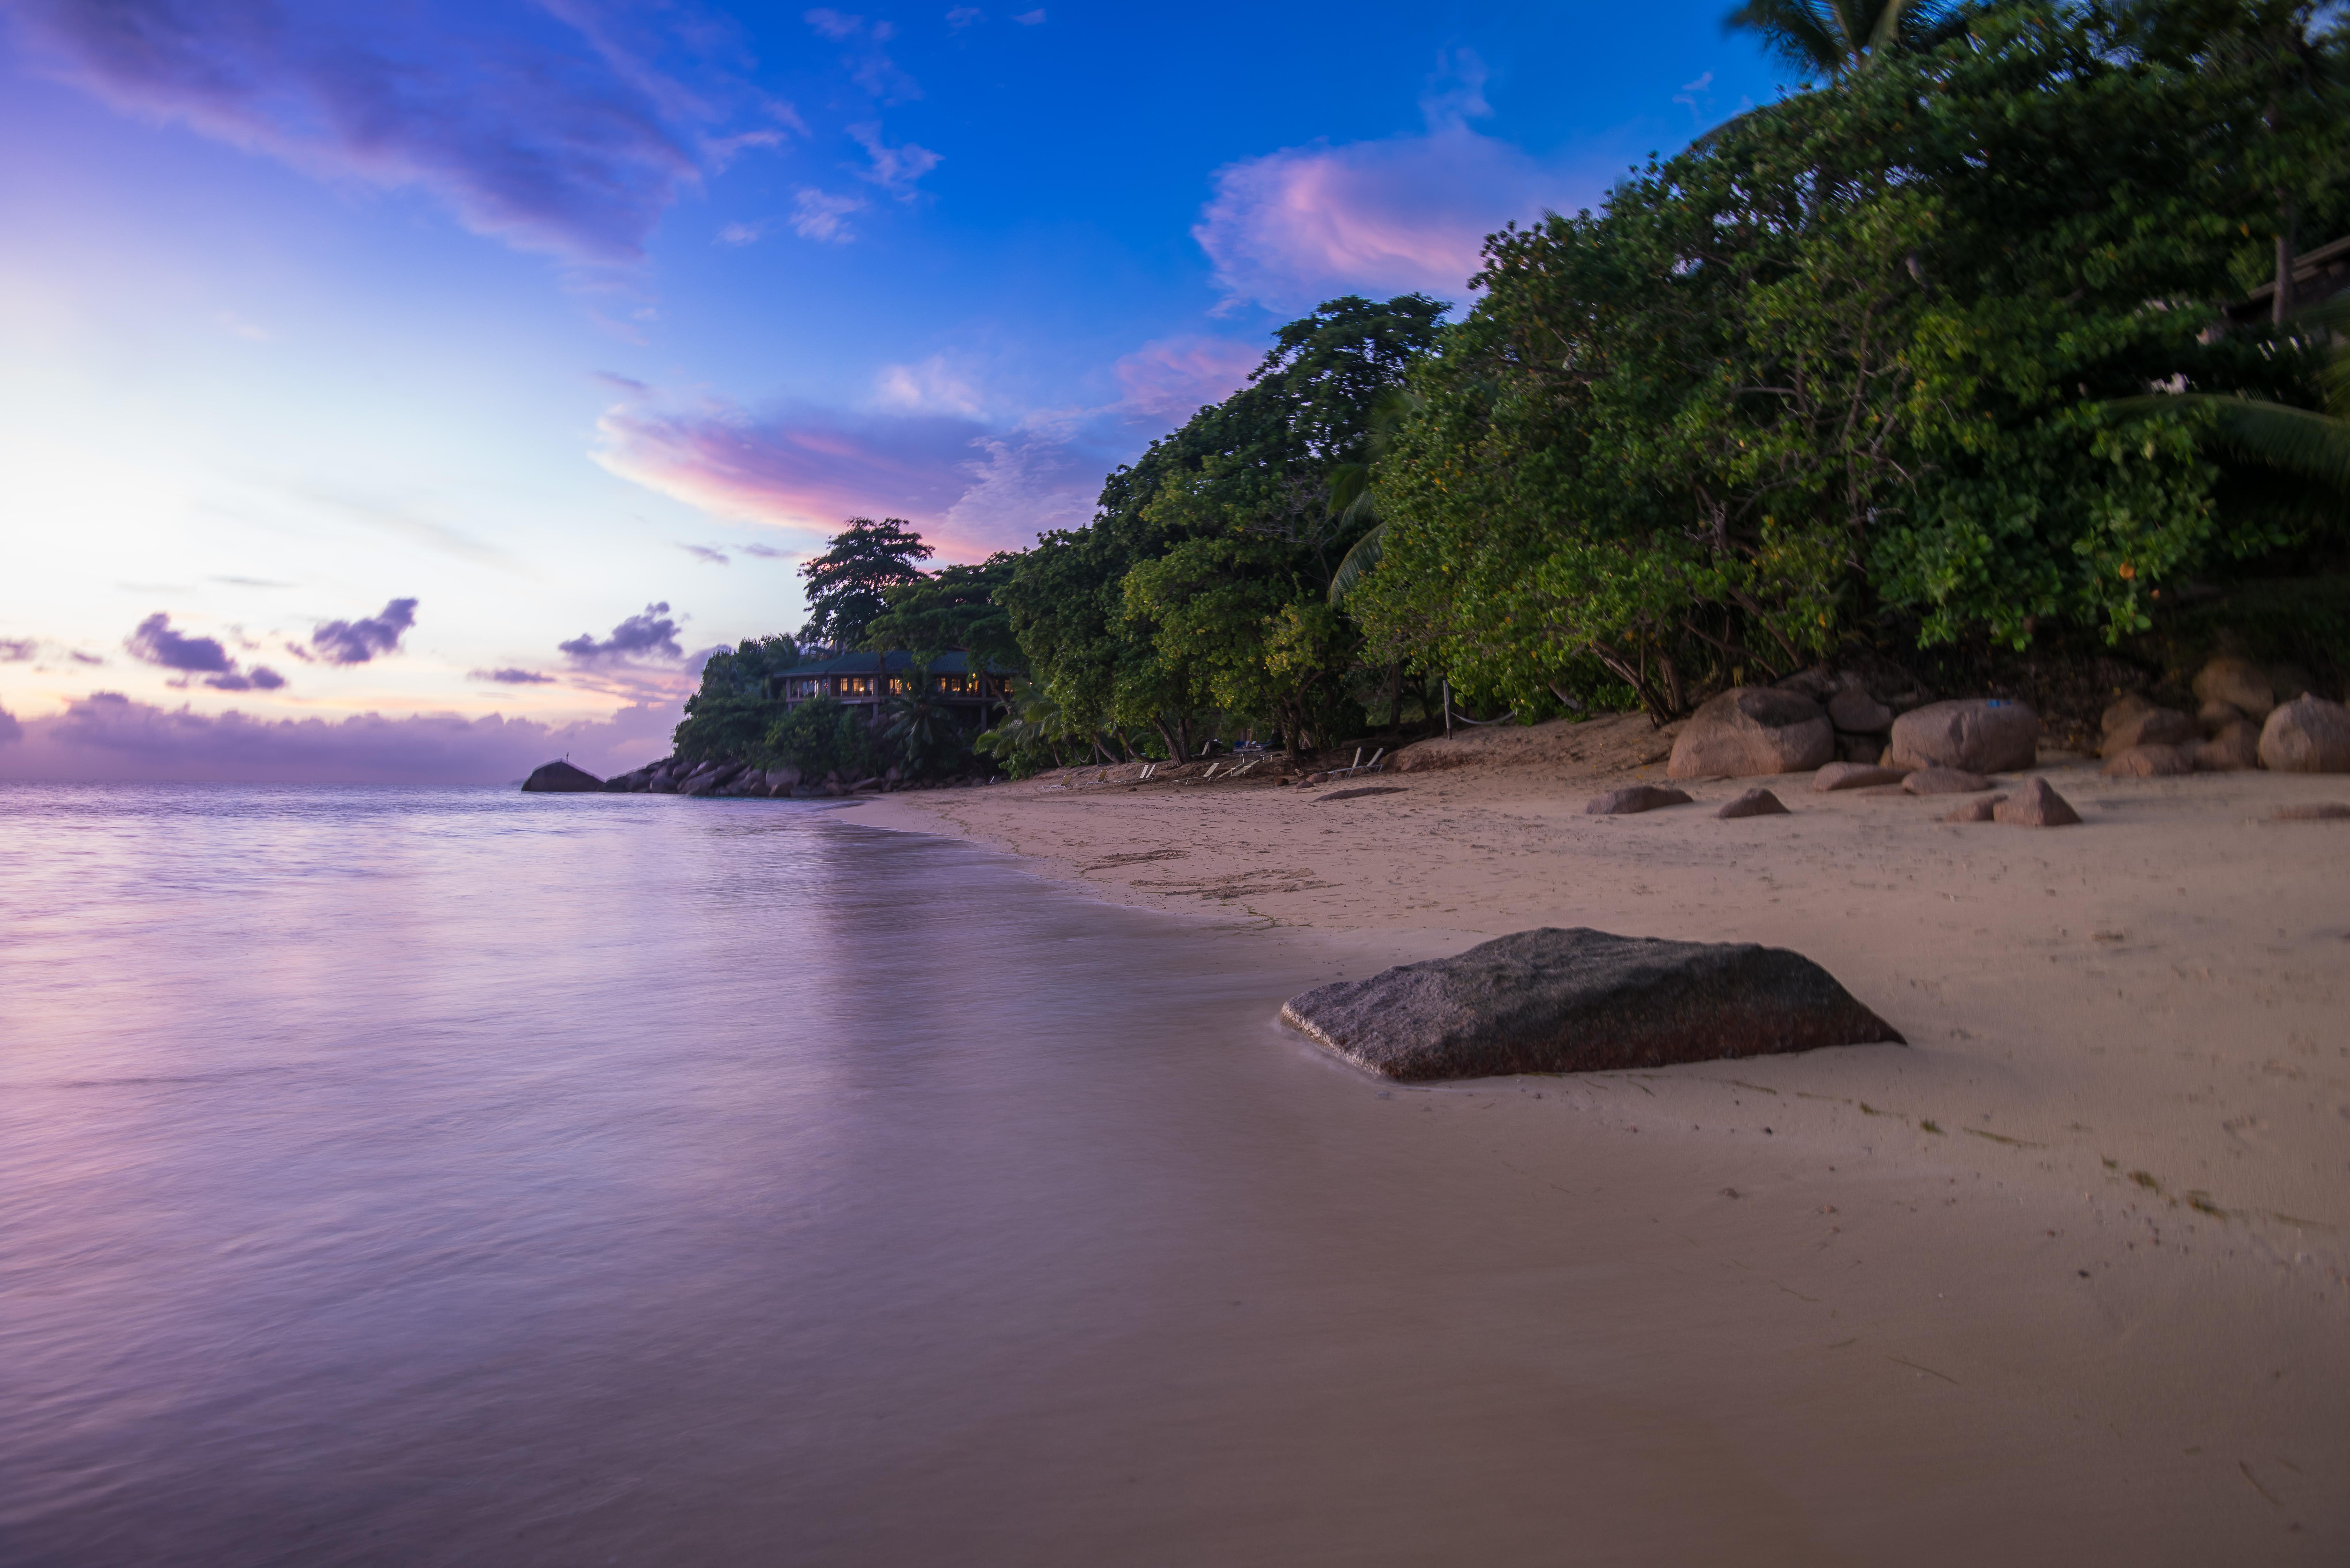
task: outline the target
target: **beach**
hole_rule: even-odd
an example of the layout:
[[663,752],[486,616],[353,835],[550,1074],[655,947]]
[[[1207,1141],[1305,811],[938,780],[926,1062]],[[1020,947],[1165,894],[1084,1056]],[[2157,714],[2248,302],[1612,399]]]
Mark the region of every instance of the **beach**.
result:
[[[1789,947],[1817,960],[1909,1041],[1624,1075],[1483,1080],[1410,1092],[1507,1101],[1566,1141],[1667,1145],[1691,1174],[1653,1199],[1739,1209],[1755,1269],[1814,1262],[1869,1226],[1872,1266],[1939,1286],[1954,1275],[1979,1287],[1949,1332],[1952,1377],[2011,1376],[2101,1410],[2116,1431],[2134,1421],[2175,1422],[2181,1459],[2208,1459],[2230,1448],[2203,1424],[2232,1425],[2240,1452],[2212,1473],[2276,1522],[2293,1511],[2251,1450],[2342,1497],[2350,1468],[2344,1237],[2350,1232],[2350,1036],[2340,1013],[2350,941],[2350,823],[2270,820],[2280,806],[2350,798],[2340,778],[2252,773],[2116,782],[2087,761],[2047,754],[2040,770],[2085,820],[2063,830],[1944,822],[1954,800],[1882,789],[1813,794],[1809,775],[1694,784],[1697,804],[1630,816],[1586,816],[1584,803],[1608,787],[1662,780],[1662,751],[1617,720],[1609,744],[1536,746],[1500,762],[1284,787],[1241,780],[1132,784],[1100,768],[983,789],[889,796],[858,809],[858,821],[968,837],[1026,857],[1039,874],[1112,898],[1319,944],[1327,979],[1456,951],[1485,939],[1543,925]],[[1717,821],[1714,808],[1756,783],[1774,786],[1790,815]],[[2100,1356],[2132,1370],[2094,1393]]]

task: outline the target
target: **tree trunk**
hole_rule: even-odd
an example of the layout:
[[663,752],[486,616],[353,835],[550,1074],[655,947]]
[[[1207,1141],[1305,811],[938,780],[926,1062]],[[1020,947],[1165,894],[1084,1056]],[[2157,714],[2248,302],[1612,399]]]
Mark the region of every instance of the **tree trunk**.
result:
[[1399,661],[1392,666],[1389,689],[1389,711],[1386,728],[1391,732],[1399,731],[1403,695],[1403,664]]
[[2282,327],[2293,310],[2293,272],[2297,255],[2297,206],[2284,191],[2279,191],[2281,225],[2275,242],[2275,277],[2272,323]]

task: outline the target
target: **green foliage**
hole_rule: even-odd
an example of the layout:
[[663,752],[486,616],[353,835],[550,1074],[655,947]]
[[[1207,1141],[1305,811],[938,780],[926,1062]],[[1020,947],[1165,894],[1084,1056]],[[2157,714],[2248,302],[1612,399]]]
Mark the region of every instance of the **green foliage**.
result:
[[677,754],[691,761],[756,756],[769,729],[785,711],[775,678],[800,663],[799,649],[792,638],[777,635],[742,642],[735,650],[713,653],[703,667],[700,690],[683,704],[685,716],[674,733]]
[[2307,358],[2205,331],[2227,290],[2230,250],[2271,202],[2247,151],[2266,133],[2258,101],[2205,74],[2134,54],[2111,14],[2017,5],[1973,14],[1968,36],[1929,53],[1896,50],[1741,121],[1619,187],[1607,208],[1492,237],[1482,301],[1414,380],[1419,401],[1373,472],[1383,556],[1347,598],[1379,657],[1445,670],[1467,697],[1516,704],[1634,695],[1660,716],[1684,711],[1715,686],[1778,676],[1823,656],[1847,635],[1901,622],[1929,644],[1981,628],[2018,647],[2047,618],[2099,624],[2115,639],[2145,627],[2153,589],[2211,562],[2271,548],[2275,534],[2222,524],[2196,410],[2098,408],[2170,377],[2296,400],[2309,396]]
[[862,643],[871,624],[886,610],[888,590],[919,583],[923,576],[917,563],[935,554],[904,519],[853,517],[828,542],[828,551],[801,566],[810,613],[802,638],[846,649]]
[[951,565],[882,590],[886,607],[867,628],[862,644],[873,651],[905,650],[926,661],[945,651],[961,650],[970,654],[975,669],[1013,670],[1020,666],[1021,653],[1008,612],[996,601],[996,594],[1009,582],[1018,556],[1001,551],[979,565]]
[[1351,622],[1326,603],[1332,577],[1368,520],[1332,503],[1332,471],[1364,459],[1375,407],[1435,343],[1443,306],[1417,295],[1379,303],[1347,296],[1285,327],[1246,388],[1199,414],[1107,481],[1093,524],[1048,535],[1018,561],[1000,596],[1030,666],[1065,722],[1088,732],[1153,731],[1169,756],[1191,756],[1219,722],[1264,726],[1296,748],[1359,720],[1342,687],[1357,649]]
[[852,783],[879,773],[885,767],[864,711],[827,697],[803,701],[774,722],[764,736],[760,753],[769,763],[788,763],[798,767],[805,777],[815,781],[833,773]]
[[1945,41],[1959,26],[1958,6],[1931,0],[1748,0],[1722,19],[1725,33],[1746,32],[1758,36],[1768,53],[1799,71],[1827,76],[1856,67],[1895,48],[1929,49]]

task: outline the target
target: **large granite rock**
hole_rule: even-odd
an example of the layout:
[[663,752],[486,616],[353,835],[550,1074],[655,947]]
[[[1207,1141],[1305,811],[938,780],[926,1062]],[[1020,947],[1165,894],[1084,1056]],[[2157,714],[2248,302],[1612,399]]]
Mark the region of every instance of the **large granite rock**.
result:
[[2019,771],[2033,765],[2041,726],[2035,712],[2024,703],[1993,699],[1938,701],[1903,713],[1894,721],[1887,765],[1912,769],[1940,767],[1979,774]]
[[2202,727],[2196,718],[2182,711],[2148,705],[2106,731],[2099,754],[2111,759],[2135,747],[2153,745],[2172,746],[2194,744],[2202,738]]
[[1282,1021],[1357,1064],[1397,1080],[1416,1081],[1507,1074],[1605,1071],[1871,1043],[1905,1044],[1901,1035],[1856,1000],[1819,965],[1795,952],[1748,943],[1717,944],[1624,937],[1586,929],[1539,929],[1490,940],[1452,958],[1396,967],[1365,980],[1334,982],[1292,998],[1282,1010]]
[[604,786],[601,780],[565,761],[556,761],[542,765],[532,773],[520,788],[526,792],[549,793],[602,793]]
[[2082,820],[2074,808],[2042,777],[2030,777],[2014,794],[1993,797],[1992,819],[2010,826],[2049,827],[2080,825]]
[[2274,709],[2268,716],[2258,742],[2258,754],[2262,764],[2272,771],[2314,773],[2350,773],[2350,710],[2314,695],[2302,695]]
[[2275,704],[2276,698],[2270,672],[2244,659],[2223,655],[2210,659],[2194,677],[2191,690],[2199,701],[2223,701],[2251,719],[2263,719]]
[[1677,736],[1667,769],[1669,777],[1744,776],[1811,771],[1835,758],[1835,727],[1818,702],[1798,691],[1774,688],[1740,687],[1721,693],[1698,708]]

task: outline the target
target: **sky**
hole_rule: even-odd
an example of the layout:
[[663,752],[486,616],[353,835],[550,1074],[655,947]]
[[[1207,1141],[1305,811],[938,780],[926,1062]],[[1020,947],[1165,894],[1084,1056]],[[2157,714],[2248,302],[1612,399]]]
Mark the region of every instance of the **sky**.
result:
[[709,650],[802,624],[797,566],[849,515],[906,517],[954,562],[1085,523],[1105,474],[1244,379],[1280,325],[1330,296],[1425,291],[1466,311],[1483,234],[1598,203],[1625,170],[1777,93],[1780,73],[1719,26],[1725,5],[1263,5],[818,7],[599,0],[0,0],[0,779],[504,782],[557,754],[605,774],[659,757]]

